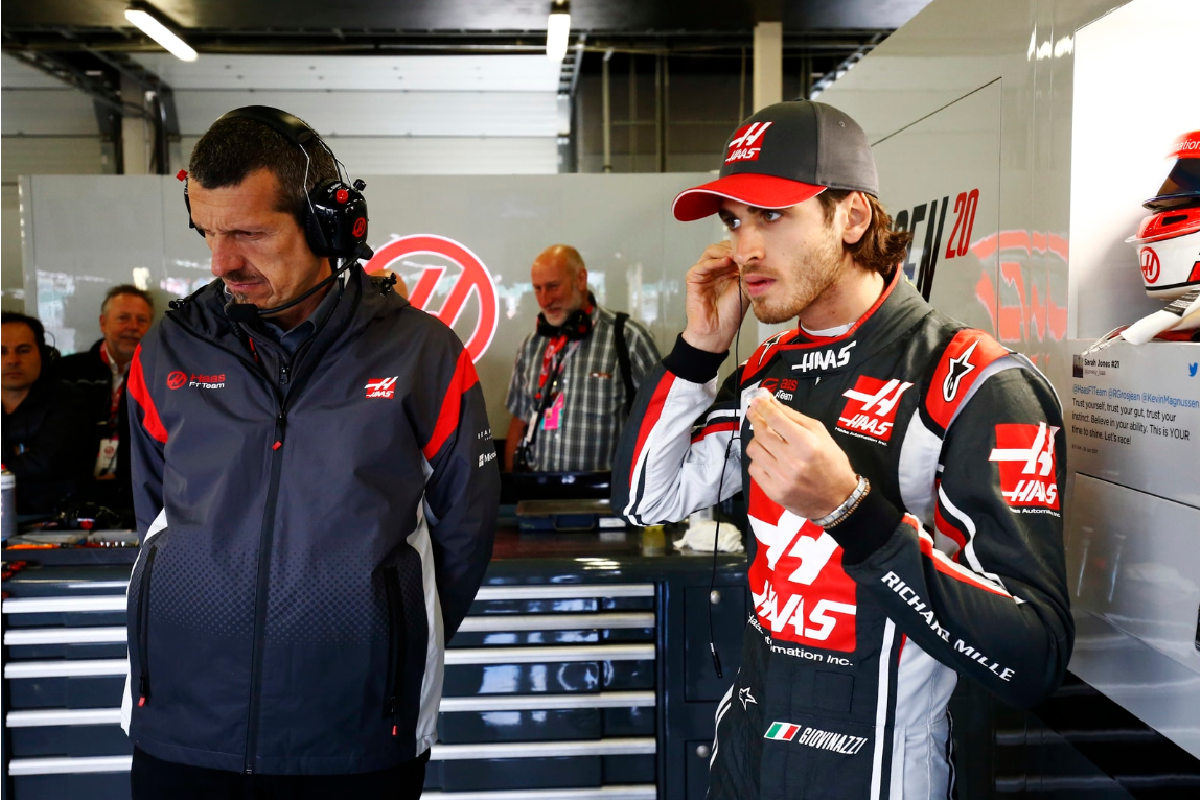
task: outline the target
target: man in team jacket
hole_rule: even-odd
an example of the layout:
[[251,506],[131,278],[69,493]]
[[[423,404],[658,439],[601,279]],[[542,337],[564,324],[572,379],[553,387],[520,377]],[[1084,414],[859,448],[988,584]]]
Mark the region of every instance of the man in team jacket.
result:
[[467,613],[489,560],[498,504],[499,476],[482,393],[470,358],[452,331],[353,264],[341,278],[314,248],[365,235],[365,211],[340,228],[357,190],[338,186],[333,156],[310,128],[283,112],[251,106],[219,119],[194,147],[186,190],[192,222],[210,248],[215,281],[172,310],[141,344],[128,377],[133,434],[133,483],[142,548],[128,591],[130,674],[124,711],[133,744],[133,793],[135,798],[278,797],[418,798],[435,730],[442,683],[443,647]]
[[[1054,390],[1028,360],[933,310],[899,272],[908,234],[894,232],[880,202],[874,161],[865,135],[852,119],[826,104],[798,101],[772,105],[746,120],[727,143],[719,180],[681,193],[673,203],[676,218],[690,220],[718,213],[731,233],[728,241],[710,246],[687,274],[687,326],[673,350],[643,384],[614,463],[613,506],[638,525],[679,519],[744,489],[755,547],[748,574],[752,603],[739,674],[718,707],[709,798],[828,798],[840,800],[946,797],[952,781],[947,703],[960,673],[1016,706],[1037,703],[1058,685],[1068,662],[1074,635],[1065,586],[1060,489],[1065,467],[1061,412]],[[771,337],[717,389],[716,377],[745,313],[744,296],[760,321],[774,324],[798,318],[798,327]]]

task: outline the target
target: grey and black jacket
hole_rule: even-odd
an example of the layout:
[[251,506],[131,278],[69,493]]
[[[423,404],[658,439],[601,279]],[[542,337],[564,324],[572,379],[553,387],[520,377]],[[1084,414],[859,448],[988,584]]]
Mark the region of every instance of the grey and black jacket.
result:
[[[683,339],[643,384],[613,466],[613,507],[638,524],[676,520],[745,489],[753,548],[748,574],[751,603],[739,674],[718,707],[709,796],[712,800],[794,798],[845,800],[947,797],[951,789],[949,697],[960,674],[1018,706],[1034,705],[1058,685],[1069,661],[1074,633],[1065,580],[1061,494],[1066,464],[1061,410],[1053,388],[1029,360],[934,311],[900,275],[871,310],[840,337],[814,337],[794,329],[769,338],[717,391],[716,373],[722,356],[691,349]],[[748,400],[759,387],[825,426],[872,490],[845,522],[826,531],[769,499],[748,474],[743,450],[755,433],[744,417]]]
[[258,356],[275,341],[227,319],[219,280],[198,292],[144,338],[128,375],[136,510],[143,541],[128,592],[129,679],[124,706],[126,729],[137,747],[160,759],[219,770],[273,774],[340,774],[381,770],[422,754],[433,743],[442,682],[443,647],[467,613],[490,558],[499,494],[499,477],[483,396],[472,361],[452,331],[355,267],[330,315],[293,355]]

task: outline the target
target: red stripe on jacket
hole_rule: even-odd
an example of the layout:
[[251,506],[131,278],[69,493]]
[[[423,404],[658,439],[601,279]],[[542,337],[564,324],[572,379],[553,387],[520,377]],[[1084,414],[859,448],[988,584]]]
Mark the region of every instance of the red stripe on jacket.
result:
[[139,345],[135,351],[127,380],[127,390],[130,397],[134,399],[143,410],[142,425],[147,434],[160,443],[165,444],[168,439],[167,431],[162,422],[153,399],[146,385],[140,360],[141,346]]
[[741,424],[740,421],[734,420],[735,421],[719,422],[713,423],[704,428],[692,436],[691,443],[695,444],[711,434],[726,431],[735,431],[739,429]]
[[953,563],[945,554],[935,548],[931,539],[927,534],[923,535],[919,522],[910,515],[906,514],[903,521],[910,525],[919,535],[919,550],[932,564],[937,571],[963,584],[1000,596],[1012,597],[1008,592],[994,587],[983,578],[977,576],[967,568]]
[[675,379],[675,375],[667,370],[655,390],[643,417],[635,447],[630,472],[630,486],[632,487],[636,471],[636,467],[650,433],[661,417],[666,400]]
[[427,461],[431,461],[459,424],[463,395],[479,381],[478,376],[468,352],[465,350],[460,353],[454,374],[449,383],[437,422],[430,440],[421,450]]

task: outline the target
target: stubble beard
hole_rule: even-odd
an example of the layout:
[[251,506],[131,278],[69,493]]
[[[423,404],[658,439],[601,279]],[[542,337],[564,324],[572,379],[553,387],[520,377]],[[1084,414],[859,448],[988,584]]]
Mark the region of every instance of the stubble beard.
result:
[[837,281],[842,269],[842,246],[841,241],[829,236],[809,247],[808,251],[798,256],[787,269],[791,280],[790,286],[780,286],[787,294],[768,295],[751,300],[755,316],[762,324],[780,324],[794,319],[819,298]]

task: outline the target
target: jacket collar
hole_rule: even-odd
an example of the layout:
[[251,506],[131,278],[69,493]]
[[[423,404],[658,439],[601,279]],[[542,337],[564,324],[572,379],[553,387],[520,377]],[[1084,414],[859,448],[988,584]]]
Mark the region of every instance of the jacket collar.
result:
[[[345,337],[355,338],[374,318],[388,314],[409,304],[391,289],[383,289],[383,281],[367,275],[360,264],[355,264],[348,270],[342,297],[331,311],[323,327],[315,334],[317,341],[313,343],[312,349],[327,350],[330,344]],[[200,338],[236,352],[245,350],[245,332],[242,326],[230,320],[224,311],[228,300],[223,282],[217,278],[166,313],[166,317]]]
[[786,361],[795,377],[812,377],[855,370],[869,357],[902,339],[903,335],[934,310],[907,281],[898,268],[893,278],[874,305],[845,333],[832,337],[813,336],[798,328],[779,333],[765,341],[748,361],[743,370],[742,385],[748,384],[778,359]]

